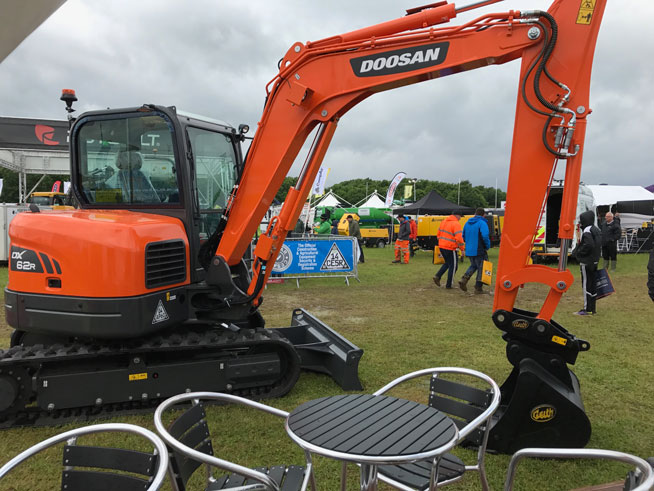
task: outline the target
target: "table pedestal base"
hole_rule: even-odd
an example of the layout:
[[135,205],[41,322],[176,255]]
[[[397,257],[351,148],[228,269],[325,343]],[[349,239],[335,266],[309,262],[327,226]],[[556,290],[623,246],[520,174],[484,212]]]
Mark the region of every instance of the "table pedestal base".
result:
[[361,491],[377,491],[377,465],[362,464],[360,467],[360,487]]

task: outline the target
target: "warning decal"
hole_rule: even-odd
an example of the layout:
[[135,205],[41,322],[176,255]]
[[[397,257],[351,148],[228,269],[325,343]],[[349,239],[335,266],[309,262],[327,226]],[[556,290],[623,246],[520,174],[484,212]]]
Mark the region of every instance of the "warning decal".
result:
[[335,242],[334,242],[331,247],[319,270],[321,271],[327,271],[346,270],[351,269],[347,261]]
[[167,313],[161,300],[159,300],[152,322],[153,325],[157,323],[163,322],[167,320],[169,320],[169,315]]
[[597,0],[581,0],[581,3],[576,22],[578,24],[582,24],[589,25],[591,22]]

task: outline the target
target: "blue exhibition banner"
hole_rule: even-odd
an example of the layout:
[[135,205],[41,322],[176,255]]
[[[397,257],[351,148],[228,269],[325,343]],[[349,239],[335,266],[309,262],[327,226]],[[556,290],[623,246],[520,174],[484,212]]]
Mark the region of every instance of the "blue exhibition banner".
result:
[[353,238],[344,237],[329,239],[289,239],[285,241],[279,254],[272,272],[287,275],[300,274],[346,272],[353,271],[355,266],[354,255],[355,250]]

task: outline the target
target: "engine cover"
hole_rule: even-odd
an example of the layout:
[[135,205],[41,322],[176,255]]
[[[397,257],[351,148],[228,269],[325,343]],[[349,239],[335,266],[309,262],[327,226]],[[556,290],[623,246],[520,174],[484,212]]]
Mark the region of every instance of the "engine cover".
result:
[[68,210],[64,211],[23,212],[17,215],[10,224],[11,256],[7,289],[14,292],[89,298],[117,298],[143,295],[189,283],[189,246],[184,227],[180,220],[167,216],[119,210]]

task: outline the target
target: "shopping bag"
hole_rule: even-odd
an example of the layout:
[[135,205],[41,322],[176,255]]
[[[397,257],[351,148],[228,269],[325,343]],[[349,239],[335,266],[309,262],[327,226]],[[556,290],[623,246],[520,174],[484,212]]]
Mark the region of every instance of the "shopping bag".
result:
[[433,260],[433,264],[443,264],[446,262],[445,261],[442,255],[438,246],[434,246]]
[[613,285],[607,270],[605,269],[601,269],[596,272],[595,276],[596,294],[597,299],[603,298],[615,292]]
[[492,276],[493,266],[492,262],[484,260],[483,264],[481,282],[489,286],[491,284],[492,280]]

